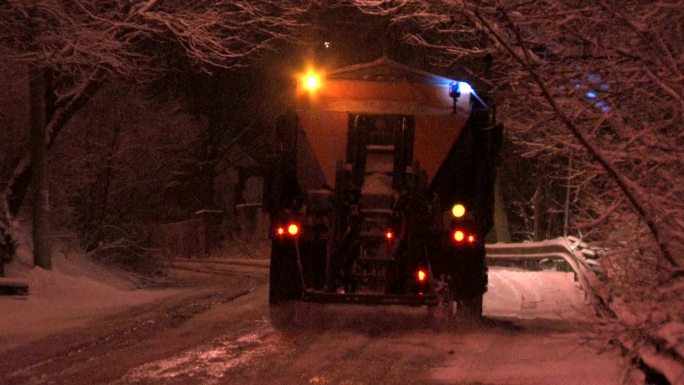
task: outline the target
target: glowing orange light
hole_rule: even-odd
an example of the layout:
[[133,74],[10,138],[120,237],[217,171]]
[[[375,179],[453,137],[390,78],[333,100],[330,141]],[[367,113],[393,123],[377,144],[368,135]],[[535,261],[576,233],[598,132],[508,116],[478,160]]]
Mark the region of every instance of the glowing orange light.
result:
[[318,79],[314,76],[308,76],[307,79],[307,88],[312,89],[313,89],[317,88],[318,84]]
[[466,211],[466,210],[465,206],[459,203],[458,203],[453,206],[451,211],[453,216],[457,218],[460,218],[464,216]]
[[284,235],[285,231],[286,230],[282,227],[278,227],[276,231],[277,235],[281,236]]
[[457,242],[461,242],[464,240],[465,236],[464,232],[460,230],[456,230],[453,235],[454,240]]
[[476,238],[475,237],[473,234],[470,234],[468,237],[468,242],[471,243],[475,243]]
[[298,234],[299,232],[299,227],[295,224],[290,224],[287,229],[289,235],[294,236]]
[[316,90],[320,87],[321,83],[321,75],[311,70],[309,70],[303,77],[303,85],[306,90],[312,92]]
[[390,230],[388,230],[385,235],[386,239],[388,240],[392,240],[394,236],[393,232]]
[[422,269],[419,269],[417,272],[416,277],[418,281],[422,283],[423,281],[424,283],[427,278],[427,272]]

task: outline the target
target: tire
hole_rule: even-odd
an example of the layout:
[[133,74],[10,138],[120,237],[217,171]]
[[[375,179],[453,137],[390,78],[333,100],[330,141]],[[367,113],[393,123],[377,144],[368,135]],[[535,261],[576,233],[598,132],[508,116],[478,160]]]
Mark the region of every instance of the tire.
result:
[[288,302],[272,303],[269,307],[269,316],[272,326],[276,329],[282,331],[292,331],[298,329],[297,320],[297,308],[298,302],[294,301],[290,301]]
[[452,324],[454,316],[453,309],[454,311],[454,300],[452,294],[447,288],[436,293],[438,301],[437,305],[428,305],[428,321],[430,326],[436,331],[441,331],[449,328]]
[[450,286],[453,290],[453,295],[457,304],[457,309],[456,316],[457,322],[465,322],[469,323],[481,321],[483,308],[483,296],[487,289],[487,269],[485,259],[484,247],[473,250],[467,255],[463,255],[461,262],[452,276],[456,281]]
[[304,241],[303,239],[300,243],[300,255],[303,271],[305,284],[307,288],[312,288],[316,290],[323,290],[326,282],[326,269],[327,241],[318,239]]
[[294,240],[288,239],[281,240],[275,239],[272,242],[270,265],[269,286],[269,304],[274,305],[296,300],[300,299],[303,289],[301,279],[297,265],[297,246]]
[[457,323],[464,324],[473,324],[482,322],[483,299],[483,295],[477,295],[472,297],[457,299],[457,308],[456,317]]

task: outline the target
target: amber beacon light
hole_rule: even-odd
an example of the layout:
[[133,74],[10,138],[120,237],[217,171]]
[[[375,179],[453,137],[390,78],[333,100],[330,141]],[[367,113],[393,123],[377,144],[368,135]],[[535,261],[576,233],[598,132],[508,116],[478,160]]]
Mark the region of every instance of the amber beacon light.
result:
[[303,88],[309,92],[314,92],[321,87],[321,74],[312,70],[308,70],[302,77]]

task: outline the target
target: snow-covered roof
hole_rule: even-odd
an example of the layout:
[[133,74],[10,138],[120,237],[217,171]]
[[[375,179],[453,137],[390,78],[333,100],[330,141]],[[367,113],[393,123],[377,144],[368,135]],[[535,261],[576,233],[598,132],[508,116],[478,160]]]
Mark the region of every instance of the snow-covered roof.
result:
[[328,72],[326,76],[327,80],[353,80],[384,81],[404,81],[412,83],[418,83],[438,85],[449,85],[454,80],[437,75],[410,67],[392,60],[386,57],[383,57],[374,61],[347,66]]

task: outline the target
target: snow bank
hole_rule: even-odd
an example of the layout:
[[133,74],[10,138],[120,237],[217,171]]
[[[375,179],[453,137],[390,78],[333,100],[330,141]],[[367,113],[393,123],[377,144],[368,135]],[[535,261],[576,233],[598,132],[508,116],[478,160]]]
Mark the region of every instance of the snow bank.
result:
[[573,273],[550,271],[533,272],[529,271],[517,271],[507,268],[492,266],[489,270],[489,288],[484,297],[484,315],[489,316],[508,317],[522,319],[549,319],[587,321],[591,314],[591,307],[587,305],[584,295],[574,280]]
[[29,295],[25,297],[0,297],[0,352],[52,333],[83,325],[90,321],[122,310],[127,307],[152,301],[172,294],[176,290],[135,290],[135,284],[123,274],[111,271],[88,260],[85,255],[75,252],[66,252],[56,247],[53,253],[53,269],[49,271],[32,267],[31,259],[32,255],[26,241],[20,237],[17,258],[10,264],[6,266],[6,277],[22,279],[29,284]]

